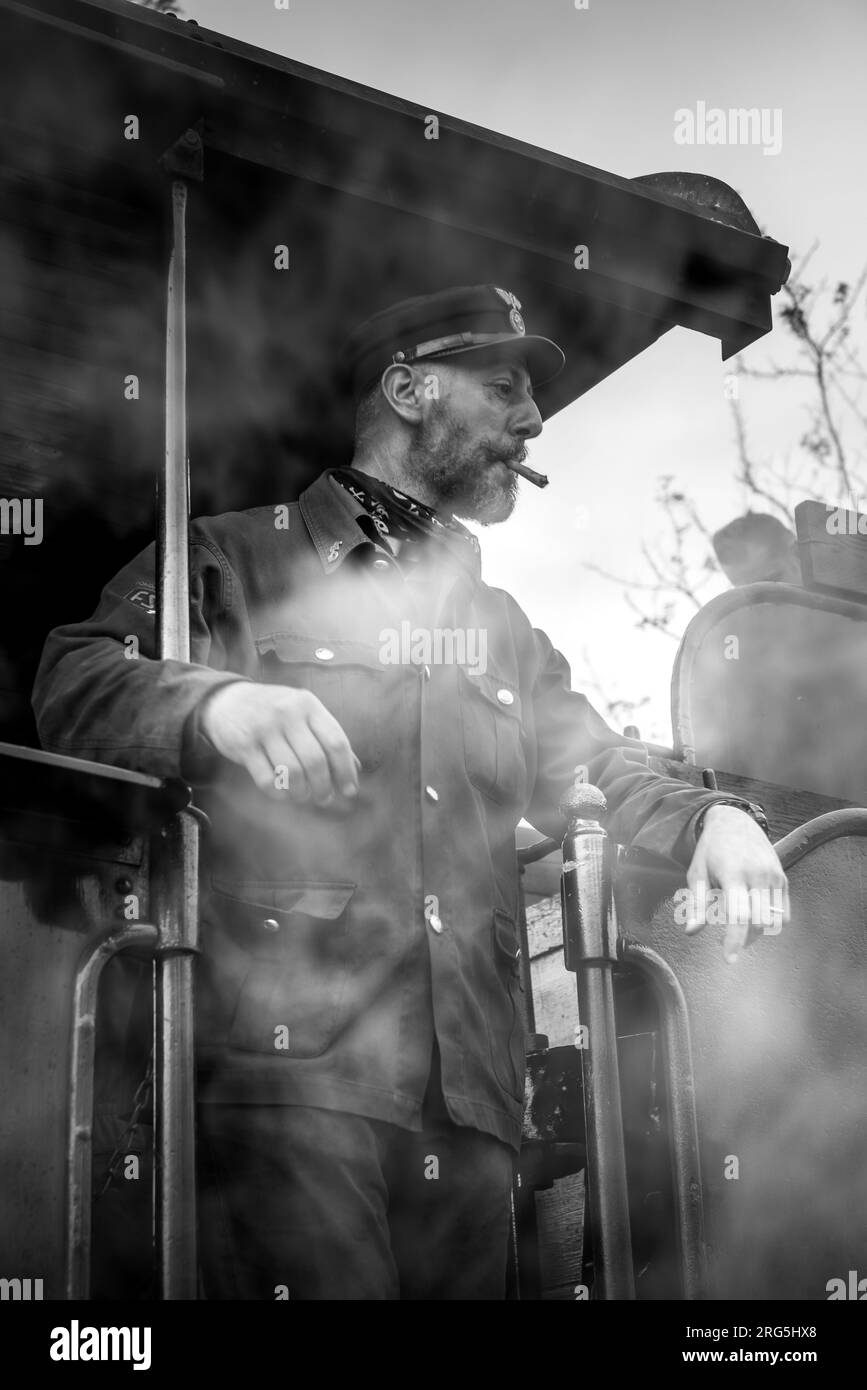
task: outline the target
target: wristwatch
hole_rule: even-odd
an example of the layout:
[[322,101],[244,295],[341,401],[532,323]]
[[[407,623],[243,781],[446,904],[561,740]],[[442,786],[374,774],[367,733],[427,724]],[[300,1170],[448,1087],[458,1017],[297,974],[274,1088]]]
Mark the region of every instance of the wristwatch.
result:
[[703,830],[704,817],[713,806],[728,805],[733,806],[747,814],[755,821],[770,839],[771,833],[767,818],[763,810],[759,805],[740,798],[730,797],[732,798],[719,798],[702,809],[694,823],[695,839],[697,843]]

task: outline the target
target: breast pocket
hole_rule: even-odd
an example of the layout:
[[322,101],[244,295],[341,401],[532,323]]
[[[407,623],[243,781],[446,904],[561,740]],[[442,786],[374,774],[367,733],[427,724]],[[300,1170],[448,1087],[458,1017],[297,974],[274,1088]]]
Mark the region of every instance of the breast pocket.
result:
[[263,681],[311,691],[339,723],[365,770],[373,770],[381,763],[386,745],[387,703],[393,698],[392,683],[376,647],[350,641],[324,640],[294,633],[275,633],[256,639]]
[[473,674],[460,667],[460,698],[465,764],[470,781],[488,797],[500,803],[521,802],[526,794],[527,765],[524,751],[521,701],[517,686],[490,673]]
[[325,1053],[346,1021],[352,949],[349,927],[349,907],[355,883],[302,881],[279,885],[246,881],[213,885],[210,907],[219,936],[214,942],[221,958],[213,964],[223,978],[223,1037],[228,1047],[278,1056],[312,1059]]

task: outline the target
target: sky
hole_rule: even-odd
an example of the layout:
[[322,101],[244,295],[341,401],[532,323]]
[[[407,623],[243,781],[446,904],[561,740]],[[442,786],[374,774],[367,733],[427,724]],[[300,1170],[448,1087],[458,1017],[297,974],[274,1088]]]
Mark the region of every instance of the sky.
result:
[[[278,10],[274,0],[184,0],[182,14],[207,28],[625,177],[667,170],[703,171],[730,184],[741,194],[763,231],[791,247],[794,260],[818,242],[811,264],[814,275],[852,281],[864,262],[867,197],[863,152],[867,123],[867,3],[849,0],[590,0],[585,10],[570,0],[292,0]],[[484,578],[509,590],[573,665],[573,684],[605,709],[601,699],[647,701],[637,718],[642,737],[670,745],[669,686],[676,641],[638,628],[623,589],[587,567],[602,566],[637,584],[648,578],[640,546],[659,547],[666,537],[665,520],[655,502],[660,476],[671,473],[695,497],[705,522],[714,530],[747,509],[733,475],[736,463],[732,427],[718,340],[676,328],[645,353],[550,420],[532,447],[530,463],[552,479],[545,493],[526,485],[512,519],[482,533]],[[674,112],[703,102],[709,107],[780,110],[781,148],[767,155],[760,146],[676,144]],[[756,446],[783,459],[796,445],[804,425],[803,401],[745,382],[740,391]],[[746,365],[763,366],[771,352],[784,359],[785,330],[779,329],[740,354]],[[523,305],[532,332],[532,305]]]

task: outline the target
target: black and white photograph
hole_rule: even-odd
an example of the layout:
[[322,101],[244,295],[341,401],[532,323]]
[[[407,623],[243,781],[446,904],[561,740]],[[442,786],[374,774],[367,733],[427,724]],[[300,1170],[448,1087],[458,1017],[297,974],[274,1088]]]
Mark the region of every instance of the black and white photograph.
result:
[[[637,1365],[835,1363],[855,1323],[833,1304],[867,1301],[867,13],[857,0],[21,0],[0,1],[0,1331],[15,1326],[22,1364],[62,1377],[106,1363],[164,1376],[185,1304],[272,1303],[263,1337],[305,1336],[297,1302],[564,1302],[597,1356],[616,1332]],[[204,1308],[199,1325],[231,1338],[248,1313]],[[26,1336],[23,1304],[54,1304]]]

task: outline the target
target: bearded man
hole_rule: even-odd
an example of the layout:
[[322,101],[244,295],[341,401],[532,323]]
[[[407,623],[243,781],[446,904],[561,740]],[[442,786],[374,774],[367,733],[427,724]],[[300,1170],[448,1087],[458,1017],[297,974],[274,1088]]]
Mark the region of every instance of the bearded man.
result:
[[[155,659],[152,547],[109,583],[91,620],[57,629],[47,642],[33,698],[46,748],[191,782],[211,824],[204,838],[197,1018],[201,1237],[205,1295],[224,1299],[472,1299],[504,1297],[513,1158],[520,1141],[524,1068],[520,999],[516,828],[522,816],[545,834],[562,835],[558,804],[578,764],[608,798],[607,828],[613,838],[731,894],[786,885],[779,863],[749,804],[652,774],[642,746],[613,732],[571,684],[568,663],[507,593],[481,581],[478,540],[456,518],[501,523],[514,510],[526,446],[543,428],[532,387],[560,371],[565,358],[555,343],[527,333],[513,293],[486,285],[454,288],[396,304],[358,327],[348,340],[345,362],[359,404],[352,465],[327,471],[293,503],[196,520],[191,525],[191,663]],[[748,911],[728,927],[725,952],[734,957],[749,933]],[[412,634],[448,634],[449,641],[409,644],[391,640],[408,626]],[[139,659],[126,660],[130,634],[138,638]]]

